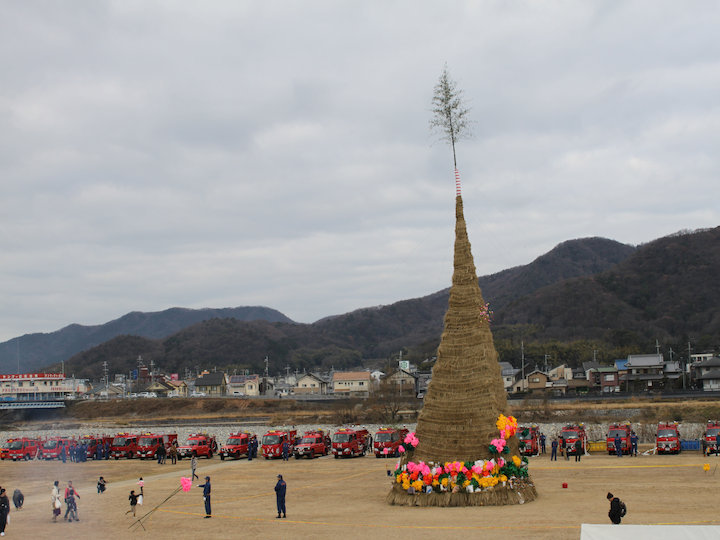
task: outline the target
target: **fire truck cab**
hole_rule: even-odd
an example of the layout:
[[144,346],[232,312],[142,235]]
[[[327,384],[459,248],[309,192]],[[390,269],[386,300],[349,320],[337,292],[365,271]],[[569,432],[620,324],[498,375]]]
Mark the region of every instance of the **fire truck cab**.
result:
[[44,441],[39,449],[38,458],[46,460],[56,459],[60,459],[63,446],[67,447],[73,441],[66,437],[51,437]]
[[716,420],[708,420],[702,442],[703,442],[703,453],[708,455],[712,453],[716,454],[720,454],[720,449],[717,443],[717,437],[720,432],[720,421]]
[[679,454],[681,451],[681,447],[680,436],[677,422],[660,422],[658,425],[656,435],[656,450],[658,454],[665,453]]
[[363,429],[359,430],[345,428],[335,432],[332,438],[332,451],[335,458],[348,457],[364,456],[368,448],[368,438],[369,434],[367,430]]
[[575,455],[578,453],[575,446],[576,441],[581,440],[581,452],[585,454],[587,446],[587,436],[583,424],[568,424],[561,431],[561,436],[564,440],[566,444],[566,449],[567,455]]
[[606,441],[606,448],[609,455],[614,455],[618,452],[615,446],[615,439],[619,436],[621,443],[621,450],[622,454],[630,454],[632,446],[631,443],[631,435],[632,429],[630,423],[619,423],[615,424],[610,424],[608,430]]
[[204,456],[209,459],[213,458],[213,454],[217,452],[218,446],[215,437],[211,436],[206,433],[199,433],[190,435],[186,444],[178,447],[178,459],[181,459],[185,457],[190,458],[193,456],[199,457]]
[[265,459],[278,458],[282,457],[283,453],[282,448],[285,443],[289,444],[288,452],[288,456],[293,455],[297,434],[295,430],[286,431],[280,430],[274,430],[267,432],[261,439],[262,453]]
[[175,442],[177,441],[177,433],[167,434],[163,434],[145,433],[140,436],[137,443],[136,456],[141,459],[156,459],[160,446],[167,448]]
[[329,451],[328,445],[329,439],[323,430],[317,430],[313,431],[306,431],[303,435],[299,442],[295,447],[293,453],[296,459],[299,459],[305,456],[311,459],[321,455],[327,455]]
[[137,447],[138,435],[123,433],[118,433],[113,439],[110,449],[110,455],[116,460],[122,457],[124,458],[131,459],[135,457]]
[[23,437],[9,440],[5,451],[1,457],[3,459],[12,459],[13,461],[24,460],[31,460],[36,457],[41,446],[40,440]]
[[539,440],[539,429],[537,425],[530,426],[523,426],[518,429],[518,437],[520,444],[520,454],[526,456],[539,455],[540,451]]
[[403,444],[404,440],[408,433],[408,430],[404,428],[400,429],[390,428],[380,428],[374,436],[373,449],[376,458],[385,457],[395,457],[399,456],[399,447]]
[[249,445],[251,438],[251,434],[247,432],[239,432],[235,433],[231,433],[225,445],[221,447],[219,453],[221,460],[232,457],[233,458],[238,459],[243,456],[248,457],[249,453]]

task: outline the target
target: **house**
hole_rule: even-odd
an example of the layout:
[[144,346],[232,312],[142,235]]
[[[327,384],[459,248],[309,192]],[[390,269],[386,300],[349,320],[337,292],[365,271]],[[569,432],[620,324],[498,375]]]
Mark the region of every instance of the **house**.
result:
[[255,374],[256,375],[233,375],[229,377],[227,385],[227,395],[239,397],[246,396],[260,396],[260,376]]
[[539,370],[533,370],[527,377],[527,385],[526,389],[530,392],[544,392],[550,381],[548,374],[545,373]]
[[194,391],[196,392],[203,393],[208,396],[223,396],[226,394],[227,386],[227,378],[225,374],[220,372],[205,373],[203,376],[196,379],[194,383]]
[[368,396],[371,388],[371,381],[370,372],[364,371],[357,372],[333,372],[332,385],[334,394],[345,394],[349,396]]
[[174,389],[167,395],[169,396],[184,397],[188,397],[189,393],[188,385],[185,381],[179,380],[172,380],[164,381]]
[[416,376],[412,373],[403,369],[397,369],[389,375],[384,380],[394,388],[397,388],[399,393],[409,393],[416,394],[417,392],[416,388],[417,382]]
[[511,391],[516,377],[520,370],[515,368],[508,362],[499,362],[501,369],[501,375],[503,380],[503,384],[506,391]]
[[696,386],[705,391],[715,391],[720,390],[720,357],[711,357],[695,362],[692,366],[693,376]]
[[328,381],[319,375],[311,373],[306,373],[299,377],[293,390],[296,395],[324,395],[328,393]]
[[416,380],[416,389],[417,397],[423,398],[427,392],[430,382],[432,378],[432,372],[423,372],[419,371],[414,373]]
[[602,366],[592,369],[590,375],[592,378],[590,382],[593,387],[599,390],[602,394],[618,392],[621,391],[619,373],[615,366]]
[[643,355],[629,355],[625,367],[627,371],[625,375],[620,377],[620,381],[625,383],[627,391],[643,391],[654,390],[662,388],[664,384],[664,378],[663,369],[665,365],[662,355],[658,354],[647,354]]
[[178,387],[168,381],[160,380],[153,382],[145,387],[144,391],[149,392],[153,392],[159,397],[168,397],[172,395],[180,395],[176,392],[178,391]]

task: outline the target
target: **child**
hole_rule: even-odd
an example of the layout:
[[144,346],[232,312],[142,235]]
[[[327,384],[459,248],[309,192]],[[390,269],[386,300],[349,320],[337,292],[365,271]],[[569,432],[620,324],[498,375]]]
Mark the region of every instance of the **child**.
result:
[[137,500],[137,504],[141,505],[143,504],[144,486],[144,482],[142,477],[140,477],[138,482],[137,484],[139,485],[140,489],[140,493],[138,496]]
[[106,488],[106,482],[102,476],[100,476],[98,481],[97,484],[97,490],[98,494],[103,494]]
[[131,490],[129,497],[130,505],[130,510],[125,513],[127,514],[131,512],[133,516],[136,516],[136,507],[138,503],[138,495],[136,495],[134,490]]

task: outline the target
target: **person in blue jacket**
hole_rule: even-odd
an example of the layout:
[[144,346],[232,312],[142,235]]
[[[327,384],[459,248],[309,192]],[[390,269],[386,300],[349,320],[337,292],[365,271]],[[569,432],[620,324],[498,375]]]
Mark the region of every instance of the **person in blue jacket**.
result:
[[286,511],[285,502],[286,490],[287,488],[286,483],[283,479],[282,475],[277,475],[278,480],[275,487],[277,508],[278,513],[277,518],[286,518]]
[[203,498],[205,506],[206,515],[205,518],[211,518],[211,488],[210,477],[206,475],[204,484],[197,486],[203,489]]

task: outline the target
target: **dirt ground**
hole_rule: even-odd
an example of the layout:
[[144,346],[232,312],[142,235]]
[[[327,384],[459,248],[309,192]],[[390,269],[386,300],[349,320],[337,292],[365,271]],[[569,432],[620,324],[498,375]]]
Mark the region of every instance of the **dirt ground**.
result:
[[[181,476],[189,476],[189,460],[162,466],[150,461],[106,461],[78,464],[54,462],[0,462],[0,484],[11,494],[18,486],[26,495],[25,508],[12,511],[6,537],[43,538],[62,535],[77,538],[109,538],[146,537],[155,539],[184,538],[229,538],[247,534],[265,537],[288,536],[294,538],[422,538],[464,535],[526,539],[578,539],[581,523],[608,523],[606,492],[611,491],[625,501],[629,509],[624,524],[720,524],[716,501],[720,498],[720,458],[703,456],[698,452],[686,452],[678,456],[611,457],[604,454],[585,456],[580,463],[561,459],[550,463],[548,455],[531,459],[531,473],[539,494],[537,501],[512,507],[435,508],[391,507],[384,502],[390,484],[385,469],[393,468],[396,461],[371,457],[337,460],[327,456],[311,460],[270,461],[256,460],[224,461],[199,459],[199,477],[211,476],[213,519],[203,519],[202,489],[195,487],[188,494],[181,491],[135,526],[136,519],[126,514],[129,492],[141,476],[145,479],[145,503],[138,507],[138,518],[151,511],[179,487]],[[64,486],[71,479],[79,492],[79,523],[51,522],[50,490],[55,478]],[[278,472],[283,474],[288,484],[288,519],[276,519],[274,486]],[[98,496],[95,486],[100,474],[109,482],[106,493]],[[710,471],[704,472],[703,463],[709,463]]]

